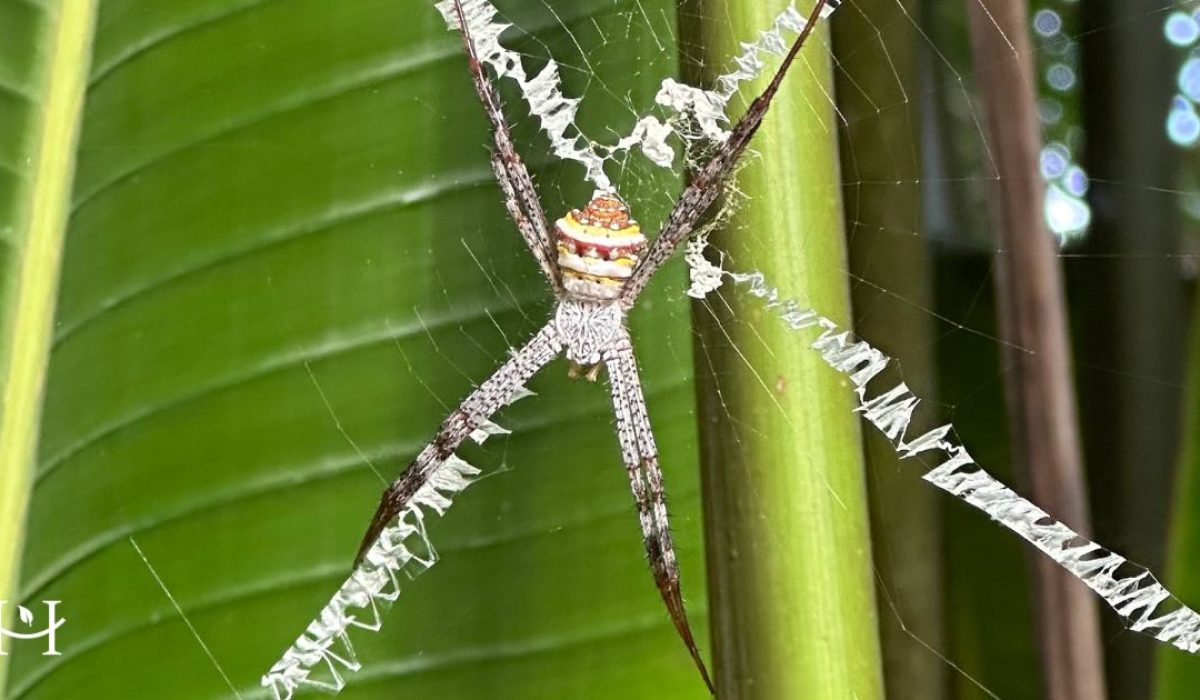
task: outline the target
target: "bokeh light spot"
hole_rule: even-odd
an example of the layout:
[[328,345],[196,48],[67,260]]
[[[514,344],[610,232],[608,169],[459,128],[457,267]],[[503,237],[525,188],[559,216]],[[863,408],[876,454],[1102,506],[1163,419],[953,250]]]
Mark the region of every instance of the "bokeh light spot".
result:
[[1050,9],[1042,9],[1035,14],[1033,21],[1033,25],[1036,32],[1043,37],[1051,37],[1056,35],[1062,30],[1062,19],[1058,13]]
[[1175,143],[1182,146],[1193,146],[1200,137],[1200,117],[1198,117],[1192,102],[1181,96],[1176,96],[1172,101],[1171,109],[1167,121],[1167,128],[1170,139]]
[[1164,32],[1168,41],[1176,46],[1187,47],[1195,43],[1200,36],[1200,26],[1192,15],[1177,11],[1168,16],[1164,25]]

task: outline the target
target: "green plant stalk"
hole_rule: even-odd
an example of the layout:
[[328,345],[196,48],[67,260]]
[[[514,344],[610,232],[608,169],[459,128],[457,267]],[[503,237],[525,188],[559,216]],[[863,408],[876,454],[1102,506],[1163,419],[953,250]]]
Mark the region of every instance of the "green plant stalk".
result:
[[[925,407],[916,414],[911,434],[919,434],[936,426],[935,320],[925,309],[933,307],[933,272],[921,208],[921,158],[917,146],[920,127],[917,33],[904,16],[918,13],[919,7],[880,2],[840,16],[832,24],[835,55],[838,59],[837,90],[839,108],[849,125],[841,130],[850,267],[854,277],[870,281],[853,287],[852,297],[857,333],[901,360],[904,381],[924,400]],[[877,431],[867,430],[865,445],[870,483],[872,527],[877,544],[874,550],[880,597],[888,602],[879,622],[889,698],[932,700],[945,697],[947,665],[921,644],[944,649],[941,495],[927,485],[910,465],[903,464],[889,441]],[[879,36],[877,26],[898,28]]]
[[[88,72],[96,5],[95,0],[65,0],[56,8],[57,16],[47,22],[47,57],[43,75],[44,92],[39,117],[29,125],[34,132],[28,183],[16,210],[25,214],[14,235],[18,250],[11,273],[9,308],[5,309],[0,337],[12,341],[0,379],[3,384],[0,420],[0,568],[0,600],[11,600],[16,586],[31,479],[37,449],[40,414],[48,360],[63,244],[68,216],[78,134]],[[7,657],[0,657],[0,688],[4,685]]]
[[[1188,361],[1186,389],[1183,400],[1182,446],[1174,486],[1175,497],[1172,506],[1170,536],[1168,547],[1169,570],[1166,582],[1181,600],[1194,605],[1200,594],[1200,579],[1194,564],[1200,557],[1200,531],[1196,515],[1200,510],[1200,437],[1200,315],[1193,314]],[[1165,645],[1157,649],[1153,688],[1155,700],[1181,700],[1194,697],[1197,685],[1200,681],[1200,667],[1195,656]]]
[[[697,308],[703,476],[710,607],[718,695],[725,700],[757,698],[878,698],[883,696],[860,431],[848,385],[756,302],[728,291]],[[849,316],[836,126],[833,116],[827,28],[821,26],[788,77],[752,146],[760,155],[741,171],[737,184],[749,195],[725,231],[713,236],[716,247],[731,254],[730,267],[760,270],[786,294],[845,324]],[[771,22],[780,7],[753,2],[709,2],[681,17],[717,18],[692,32],[693,46],[683,54],[720,70],[738,52],[738,41],[749,38]],[[744,87],[743,94],[754,96],[765,82]]]

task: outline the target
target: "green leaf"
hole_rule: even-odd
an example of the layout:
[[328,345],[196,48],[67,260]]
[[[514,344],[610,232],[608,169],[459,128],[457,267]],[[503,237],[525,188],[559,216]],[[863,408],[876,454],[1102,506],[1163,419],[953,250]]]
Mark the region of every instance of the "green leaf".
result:
[[[382,488],[429,438],[443,415],[545,319],[550,295],[505,213],[489,169],[486,124],[470,87],[460,45],[430,3],[389,0],[213,0],[177,3],[106,0],[100,6],[73,201],[50,209],[70,219],[18,598],[61,600],[60,657],[45,657],[34,643],[13,650],[8,698],[111,697],[196,698],[256,693],[259,678],[341,583]],[[646,564],[603,386],[569,382],[557,362],[531,385],[540,396],[521,402],[499,418],[514,434],[463,455],[489,471],[430,532],[443,563],[408,585],[380,635],[356,638],[366,670],[352,676],[345,697],[695,698],[704,690],[660,603]],[[552,11],[534,0],[504,4],[515,46],[535,63],[553,54],[565,64],[569,91],[583,95],[590,133],[627,130],[675,64],[673,4],[664,0],[589,0]],[[689,317],[675,266],[633,314],[634,332],[663,456],[692,616],[705,640]],[[679,187],[674,176],[631,171],[621,181],[640,219],[654,225]],[[549,216],[588,197],[577,165],[535,167]],[[523,152],[534,165],[550,160],[514,94],[506,93]]]
[[[18,560],[23,538],[44,387],[65,230],[94,15],[94,3],[87,0],[63,4],[7,1],[0,3],[0,303],[0,600],[12,600],[17,581]],[[5,681],[5,659],[0,657],[0,686]]]

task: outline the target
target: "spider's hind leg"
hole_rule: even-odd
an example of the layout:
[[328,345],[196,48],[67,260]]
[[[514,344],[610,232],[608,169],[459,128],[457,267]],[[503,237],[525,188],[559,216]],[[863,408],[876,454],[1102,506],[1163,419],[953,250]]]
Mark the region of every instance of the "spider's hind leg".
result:
[[[550,322],[447,416],[433,440],[425,446],[401,476],[385,490],[375,514],[362,540],[354,564],[358,567],[390,522],[404,511],[412,509],[418,531],[427,545],[420,517],[420,509],[413,504],[421,499],[422,489],[428,490],[433,482],[434,493],[426,492],[426,496],[436,496],[436,481],[430,481],[453,460],[453,454],[462,442],[489,421],[491,416],[518,396],[525,383],[561,351],[562,346],[556,326]],[[433,552],[430,546],[430,559],[426,566],[431,565]]]
[[710,692],[715,693],[715,688],[697,646],[687,618],[681,592],[679,568],[670,531],[662,474],[658,461],[656,444],[651,429],[631,343],[627,334],[623,330],[621,335],[603,355],[609,374],[618,436],[624,461],[636,503],[647,555],[656,583],[674,625]]

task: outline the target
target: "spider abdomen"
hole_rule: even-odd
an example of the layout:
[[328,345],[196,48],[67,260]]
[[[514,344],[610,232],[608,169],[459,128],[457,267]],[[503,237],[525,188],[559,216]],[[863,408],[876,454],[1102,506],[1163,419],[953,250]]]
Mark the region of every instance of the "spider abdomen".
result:
[[624,283],[631,275],[646,241],[637,222],[630,217],[626,205],[613,195],[600,193],[596,195],[583,210],[574,210],[556,222],[558,265],[565,291],[575,297],[598,300],[612,300],[617,298]]

